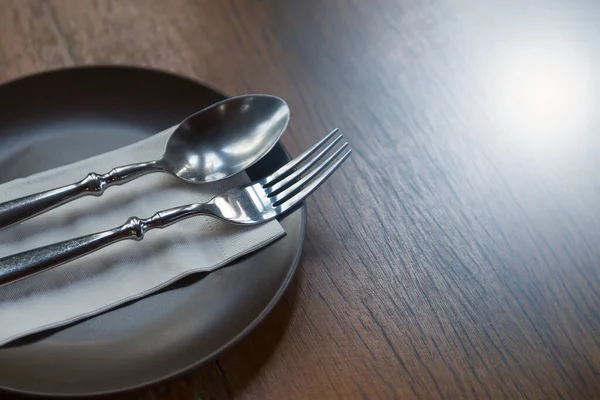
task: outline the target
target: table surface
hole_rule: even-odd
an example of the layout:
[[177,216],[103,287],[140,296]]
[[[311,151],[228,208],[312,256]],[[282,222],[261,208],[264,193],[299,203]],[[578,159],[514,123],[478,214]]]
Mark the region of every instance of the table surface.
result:
[[397,0],[195,0],[82,0],[0,0],[0,82],[46,69],[87,64],[132,64],[169,70],[202,80],[232,95],[256,92],[273,93],[289,101],[293,115],[284,143],[294,156],[333,127],[339,127],[352,144],[354,155],[334,177],[308,200],[307,240],[301,266],[284,299],[252,334],[216,361],[174,381],[109,399],[318,399],[391,398],[412,399],[600,398],[600,181],[596,166],[600,137],[598,68],[600,64],[600,3],[590,0],[565,1]]

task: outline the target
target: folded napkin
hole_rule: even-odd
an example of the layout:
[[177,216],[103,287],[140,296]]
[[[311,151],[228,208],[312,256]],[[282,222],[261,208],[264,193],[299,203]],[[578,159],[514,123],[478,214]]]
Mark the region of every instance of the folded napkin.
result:
[[[235,226],[207,216],[189,218],[165,229],[156,229],[148,232],[143,241],[126,240],[107,247],[82,258],[22,280],[0,287],[0,346],[26,335],[61,326],[92,316],[154,292],[189,274],[214,270],[241,256],[268,244],[284,234],[283,227],[275,221],[252,227]],[[163,209],[204,201],[229,188],[247,182],[249,178],[244,174],[239,174],[225,181],[199,185],[187,184],[165,173],[152,173],[124,185],[110,188],[100,197],[85,197],[12,227],[0,231],[0,257],[48,244],[120,226],[131,216],[145,218]],[[98,156],[0,185],[0,202],[71,183],[83,179],[88,172],[106,173],[114,167],[132,163],[153,160],[161,157],[168,137],[174,128],[170,128],[147,139]]]

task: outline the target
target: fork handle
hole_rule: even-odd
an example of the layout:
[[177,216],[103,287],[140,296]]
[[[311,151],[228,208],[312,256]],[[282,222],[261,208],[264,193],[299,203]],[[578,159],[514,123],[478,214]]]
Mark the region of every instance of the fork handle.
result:
[[68,240],[8,256],[0,259],[0,286],[38,273],[63,264],[94,252],[122,240],[131,239],[138,241],[142,240],[147,231],[157,228],[164,228],[182,220],[199,215],[214,215],[214,205],[210,201],[206,203],[198,203],[176,208],[161,211],[146,219],[140,219],[136,217],[129,218],[126,223],[116,228]]
[[5,202],[0,204],[0,230],[46,212],[74,200],[88,195],[99,196],[103,194],[106,188],[115,185],[120,185],[131,181],[141,176],[154,171],[162,170],[157,161],[153,161],[117,167],[102,175],[91,173],[79,182],[46,191],[33,194]]

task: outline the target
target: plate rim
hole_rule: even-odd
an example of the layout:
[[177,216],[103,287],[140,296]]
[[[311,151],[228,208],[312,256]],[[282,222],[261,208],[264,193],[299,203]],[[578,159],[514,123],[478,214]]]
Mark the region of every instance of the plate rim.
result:
[[[223,345],[206,356],[184,367],[155,379],[146,382],[115,389],[82,393],[73,393],[45,392],[25,390],[8,387],[0,383],[0,392],[39,397],[56,397],[71,398],[94,397],[127,393],[157,385],[177,378],[213,361],[226,351],[232,348],[249,335],[272,311],[279,302],[288,288],[295,275],[303,255],[304,246],[306,241],[307,219],[306,202],[302,201],[300,205],[291,213],[300,213],[300,240],[293,261],[285,278],[265,308],[243,329],[230,340]],[[205,88],[225,98],[232,97],[212,85],[195,78],[165,69],[149,66],[142,66],[131,64],[90,64],[92,65],[69,66],[47,69],[18,76],[0,83],[0,91],[6,86],[30,79],[46,76],[58,73],[68,73],[72,71],[99,70],[121,70],[149,72],[165,75],[177,79],[187,81],[192,84]],[[291,156],[280,139],[278,143],[289,161]]]

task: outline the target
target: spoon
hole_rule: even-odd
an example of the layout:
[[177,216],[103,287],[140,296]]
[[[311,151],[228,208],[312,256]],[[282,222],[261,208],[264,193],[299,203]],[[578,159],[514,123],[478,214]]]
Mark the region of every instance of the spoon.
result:
[[0,230],[7,227],[41,214],[78,198],[90,195],[99,196],[110,186],[124,184],[149,173],[164,172],[175,176],[187,182],[197,184],[222,180],[243,171],[258,161],[274,147],[287,127],[290,117],[290,110],[285,101],[277,97],[268,95],[245,95],[228,99],[212,105],[188,117],[179,124],[169,138],[163,155],[161,159],[118,167],[103,175],[91,173],[79,182],[23,197],[0,204]]

